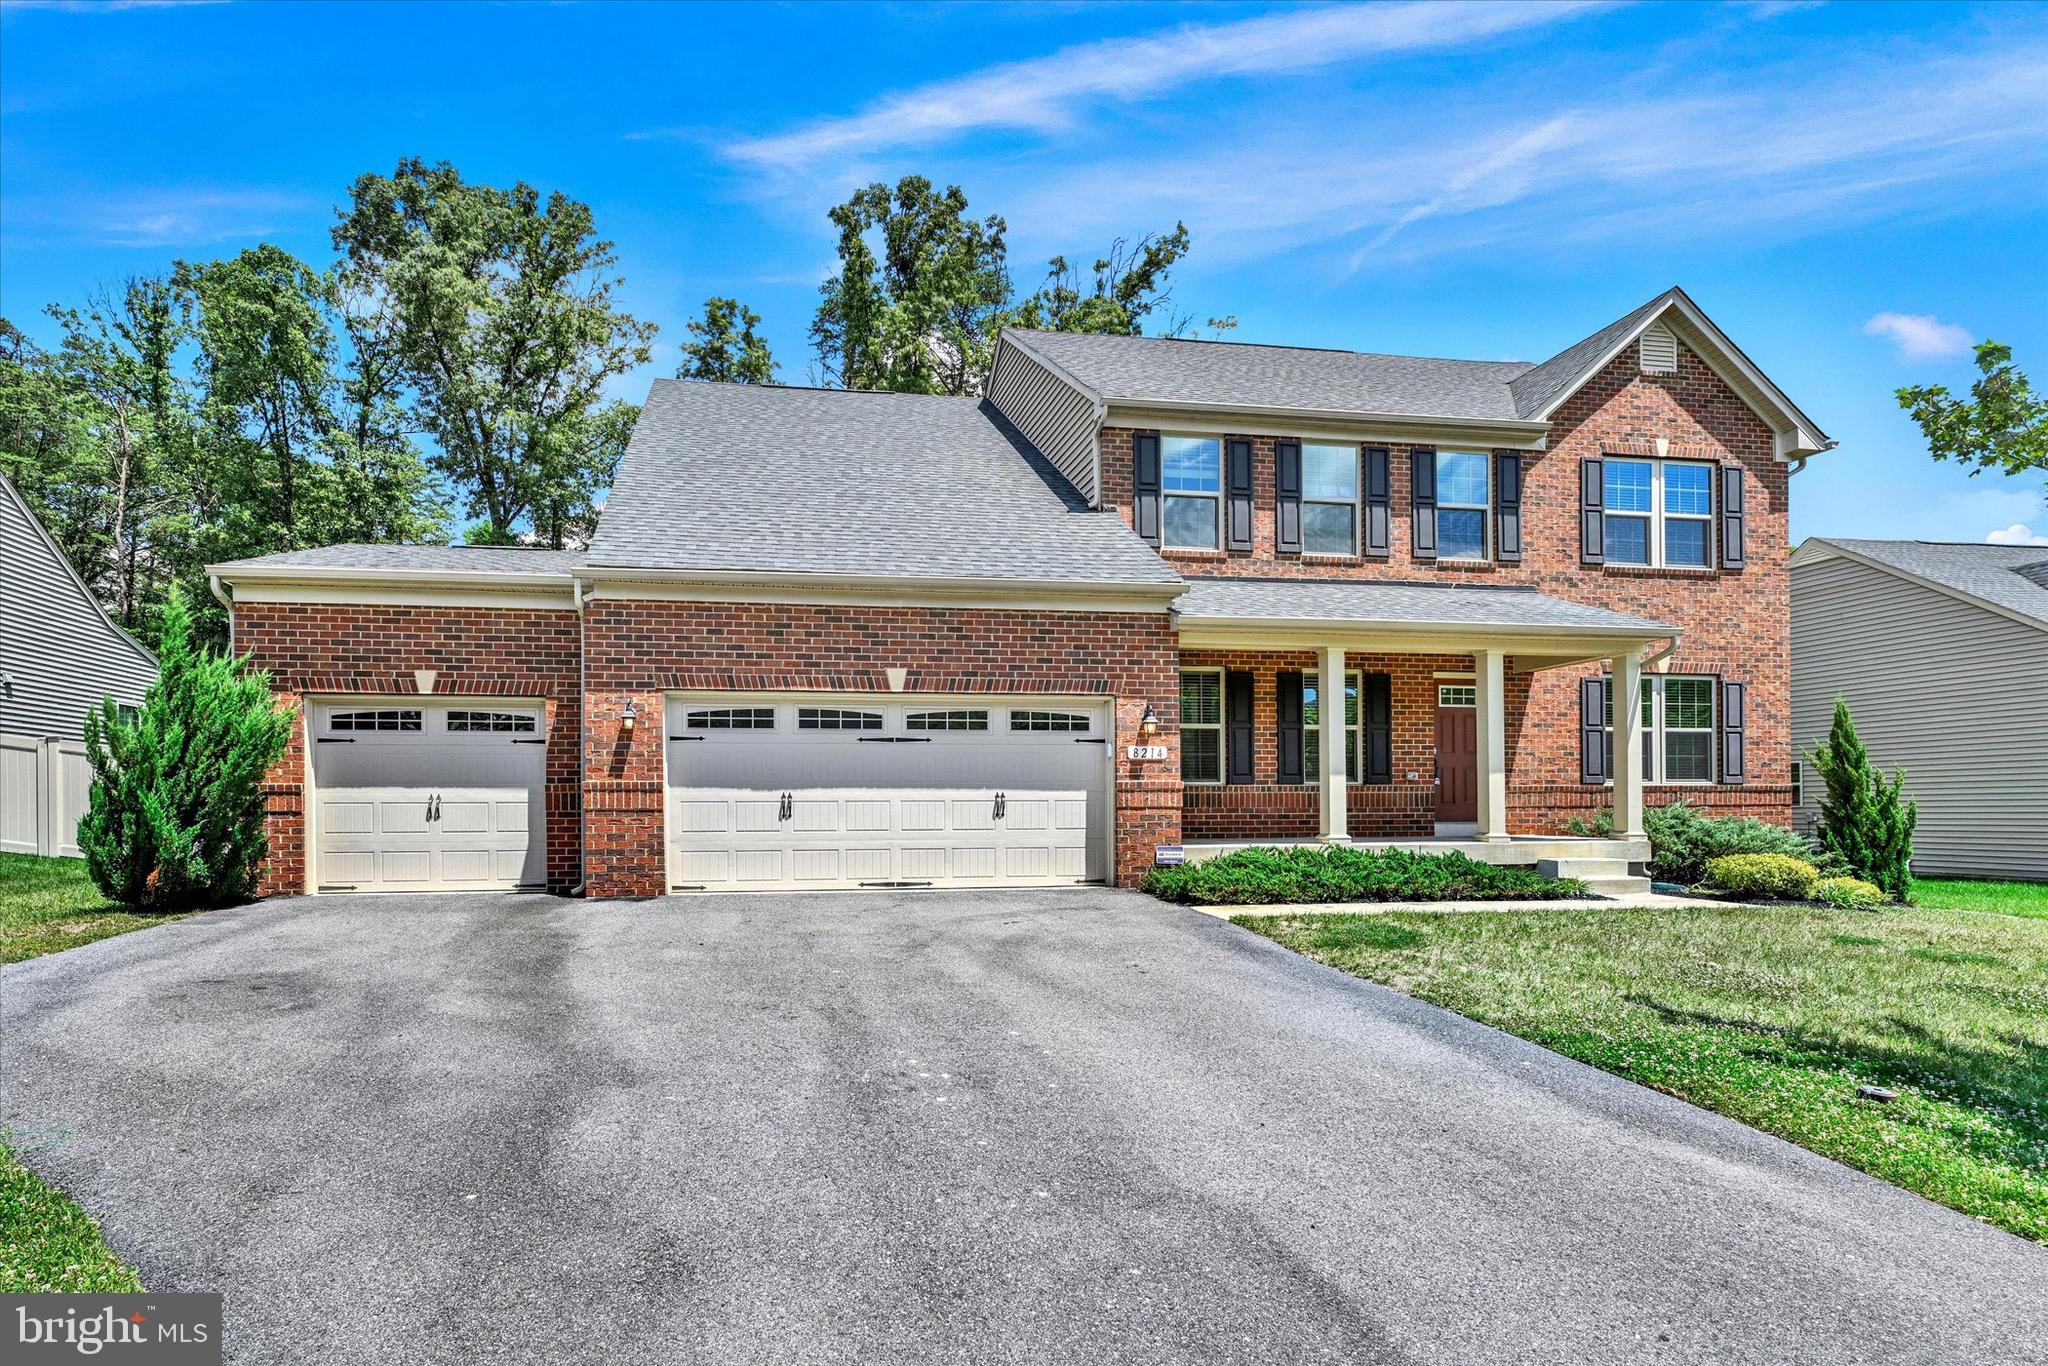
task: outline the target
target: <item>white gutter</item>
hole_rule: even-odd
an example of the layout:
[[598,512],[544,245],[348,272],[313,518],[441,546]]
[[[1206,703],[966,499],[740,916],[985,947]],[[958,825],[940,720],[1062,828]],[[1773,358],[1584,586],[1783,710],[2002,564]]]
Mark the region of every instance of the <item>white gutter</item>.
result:
[[1671,631],[1651,623],[1651,629],[1619,626],[1579,626],[1399,620],[1374,620],[1351,617],[1326,617],[1218,616],[1196,615],[1181,611],[1174,615],[1180,628],[1243,630],[1282,630],[1295,627],[1368,633],[1457,637],[1476,635],[1523,635],[1548,638],[1585,637],[1649,640],[1667,638]]
[[1487,419],[1353,409],[1341,409],[1130,397],[1112,397],[1107,401],[1111,409],[1192,413],[1223,412],[1284,419],[1334,421],[1358,424],[1380,423],[1483,432],[1514,432],[1537,438],[1547,434],[1550,424],[1546,421],[1514,418]]
[[208,587],[211,594],[223,607],[232,611],[233,604],[231,599],[223,589],[221,576],[217,573],[208,572]]
[[576,580],[591,585],[644,583],[774,588],[835,589],[969,595],[1010,592],[1046,596],[1135,596],[1170,600],[1188,591],[1186,582],[1148,582],[891,575],[852,575],[795,571],[719,570],[683,570],[585,565]]
[[326,566],[288,566],[238,567],[231,563],[205,566],[209,576],[228,583],[343,583],[424,584],[439,587],[518,588],[539,588],[559,590],[570,587],[574,576],[568,573],[491,572]]

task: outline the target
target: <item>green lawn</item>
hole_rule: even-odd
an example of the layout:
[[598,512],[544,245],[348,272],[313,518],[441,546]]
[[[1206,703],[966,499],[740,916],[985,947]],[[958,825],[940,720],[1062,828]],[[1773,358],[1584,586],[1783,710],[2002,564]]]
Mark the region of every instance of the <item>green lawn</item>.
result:
[[[110,1293],[140,1291],[137,1276],[104,1245],[98,1224],[67,1197],[24,1168],[0,1131],[0,1293]],[[104,900],[87,878],[83,861],[0,853],[0,963],[12,963],[180,917],[138,913]]]
[[1924,907],[1976,911],[2048,920],[2048,883],[1965,879],[1916,879],[1913,885],[1914,899]]
[[83,860],[0,853],[0,964],[16,962],[182,917],[141,913],[103,898],[87,877]]
[[98,1223],[67,1198],[23,1167],[5,1142],[0,1142],[0,1294],[137,1292],[142,1289],[136,1274],[105,1246]]
[[[1235,922],[1337,968],[1387,985],[1774,1134],[2033,1240],[2048,1242],[2048,921],[1919,908],[1884,913],[1733,907],[1644,910],[1571,908],[1442,914],[1239,916]],[[1897,1090],[1891,1103],[1857,1099],[1864,1083]]]

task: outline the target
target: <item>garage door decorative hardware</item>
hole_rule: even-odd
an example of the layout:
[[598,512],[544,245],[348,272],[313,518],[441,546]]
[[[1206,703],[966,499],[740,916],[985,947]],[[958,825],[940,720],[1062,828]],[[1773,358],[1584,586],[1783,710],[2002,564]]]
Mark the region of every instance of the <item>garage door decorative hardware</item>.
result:
[[318,891],[327,892],[357,889],[357,884],[343,884],[321,883]]
[[354,738],[334,737],[317,737],[316,743],[323,744],[351,744],[355,743]]
[[529,739],[521,738],[512,740],[513,744],[543,745],[547,743],[545,739],[535,738]]
[[786,791],[781,797],[779,813],[779,820],[786,821],[792,818],[793,812],[793,795]]
[[1107,737],[1077,737],[1074,742],[1082,744],[1107,744]]
[[887,889],[901,889],[906,888],[929,887],[934,885],[928,881],[877,880],[879,881],[864,881],[857,884],[863,887]]
[[931,743],[933,737],[927,736],[863,736],[858,737],[860,743]]
[[1006,797],[1004,793],[1000,792],[995,794],[994,802],[993,817],[999,820],[1004,817],[1006,810]]
[[708,738],[702,735],[672,735],[667,738],[671,741],[702,741]]
[[437,793],[429,797],[429,806],[426,819],[432,821],[438,820],[440,816],[440,798]]
[[699,890],[707,890],[707,884],[672,884],[671,891]]

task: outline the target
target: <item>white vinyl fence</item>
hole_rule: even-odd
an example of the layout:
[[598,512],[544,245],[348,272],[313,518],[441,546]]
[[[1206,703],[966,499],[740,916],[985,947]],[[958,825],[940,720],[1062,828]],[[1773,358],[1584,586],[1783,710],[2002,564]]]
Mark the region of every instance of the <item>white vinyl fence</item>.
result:
[[82,741],[0,734],[0,851],[47,856],[80,857],[76,828],[87,808],[91,775]]

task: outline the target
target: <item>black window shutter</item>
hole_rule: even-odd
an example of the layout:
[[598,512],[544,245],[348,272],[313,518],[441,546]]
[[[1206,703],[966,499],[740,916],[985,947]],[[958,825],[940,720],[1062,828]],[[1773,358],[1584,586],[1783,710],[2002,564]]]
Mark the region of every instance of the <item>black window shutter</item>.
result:
[[1226,782],[1233,784],[1247,784],[1253,782],[1254,720],[1254,673],[1234,669],[1226,674],[1225,718],[1227,755]]
[[1282,441],[1275,444],[1276,511],[1276,553],[1299,554],[1303,549],[1301,515],[1302,478],[1301,447],[1300,442]]
[[1226,544],[1228,550],[1249,552],[1253,547],[1253,448],[1250,439],[1232,438],[1227,443],[1226,475],[1227,479]]
[[1604,462],[1598,458],[1581,461],[1581,562],[1587,565],[1604,565]]
[[1364,751],[1364,782],[1368,784],[1388,784],[1392,782],[1391,736],[1392,720],[1391,675],[1367,672],[1361,679],[1361,699]]
[[1608,680],[1602,676],[1582,679],[1580,687],[1581,783],[1604,784],[1611,776],[1611,758],[1606,730],[1606,717]]
[[1722,567],[1739,569],[1745,567],[1745,546],[1744,469],[1740,466],[1725,466],[1720,469],[1720,557]]
[[1414,558],[1421,560],[1434,560],[1437,556],[1435,453],[1434,448],[1418,447],[1411,451],[1411,504]]
[[1522,558],[1522,521],[1521,506],[1522,470],[1520,453],[1512,450],[1495,451],[1496,522],[1495,557],[1499,563],[1518,564]]
[[1282,671],[1277,676],[1278,781],[1283,784],[1301,784],[1304,780],[1303,717],[1303,674],[1297,671]]
[[1367,556],[1385,557],[1390,555],[1390,456],[1387,448],[1367,446],[1362,449],[1363,470],[1362,485],[1364,492],[1363,552]]
[[1723,680],[1720,685],[1721,783],[1740,784],[1745,783],[1746,753],[1746,684]]
[[1159,433],[1141,431],[1133,434],[1133,457],[1134,529],[1139,536],[1153,546],[1161,545],[1161,462]]

